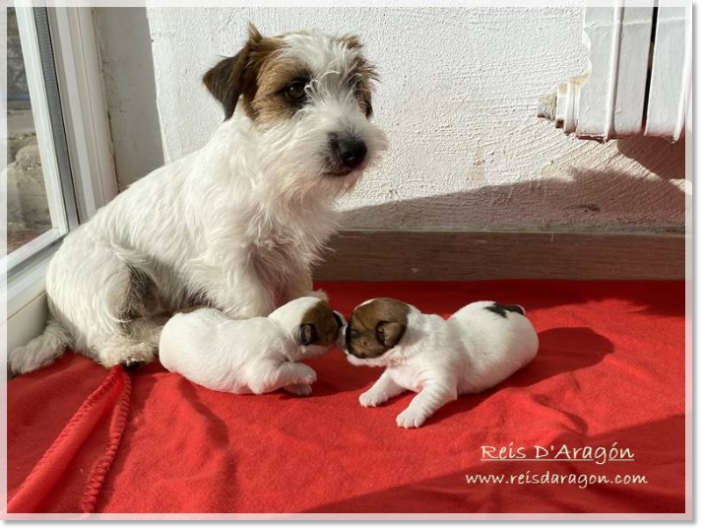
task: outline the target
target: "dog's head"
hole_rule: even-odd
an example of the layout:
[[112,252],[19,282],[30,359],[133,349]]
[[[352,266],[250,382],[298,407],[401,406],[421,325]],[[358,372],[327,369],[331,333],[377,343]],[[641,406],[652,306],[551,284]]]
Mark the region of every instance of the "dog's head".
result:
[[299,347],[294,361],[316,357],[324,354],[330,350],[336,345],[341,329],[345,323],[343,316],[332,309],[328,302],[317,297],[309,296],[296,299],[280,307],[269,315],[269,318],[277,322],[292,335]]
[[382,131],[370,122],[373,113],[372,94],[377,75],[373,67],[364,57],[361,44],[355,36],[333,37],[316,32],[296,32],[273,37],[263,37],[252,24],[247,42],[237,55],[224,59],[206,73],[203,80],[209,90],[223,105],[226,119],[231,119],[239,105],[250,120],[265,173],[276,175],[287,192],[300,195],[321,187],[334,195],[344,192],[352,187],[364,169],[375,162],[386,146],[386,138]]
[[384,355],[398,345],[407,330],[409,317],[412,310],[411,306],[398,300],[387,298],[377,298],[366,302],[356,307],[343,331],[345,353],[349,362],[355,365],[385,365]]

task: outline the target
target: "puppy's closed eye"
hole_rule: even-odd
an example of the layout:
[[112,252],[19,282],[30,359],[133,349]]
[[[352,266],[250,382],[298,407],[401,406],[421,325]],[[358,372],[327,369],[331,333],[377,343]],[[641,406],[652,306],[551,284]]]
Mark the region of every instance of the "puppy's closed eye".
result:
[[316,327],[312,324],[303,324],[300,328],[300,341],[303,346],[309,346],[317,340],[317,332]]

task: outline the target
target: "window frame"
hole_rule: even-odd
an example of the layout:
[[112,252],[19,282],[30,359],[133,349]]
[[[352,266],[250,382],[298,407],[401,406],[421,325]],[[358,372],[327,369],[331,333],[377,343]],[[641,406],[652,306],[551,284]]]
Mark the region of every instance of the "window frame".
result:
[[63,237],[79,224],[67,145],[63,125],[63,119],[51,45],[46,10],[18,6],[15,10],[25,66],[25,72],[31,104],[31,110],[40,158],[46,196],[52,227],[35,238],[0,259],[0,266],[10,278],[33,262],[34,257]]
[[[36,7],[28,9],[43,11],[48,21],[62,115],[76,210],[74,223],[68,223],[69,232],[92,217],[99,209],[117,195],[118,191],[113,158],[108,116],[104,92],[98,43],[96,36],[92,8],[80,7]],[[5,279],[7,301],[6,312],[1,321],[7,326],[7,347],[9,351],[41,333],[45,324],[47,309],[45,290],[45,278],[49,261],[61,244],[62,236]]]

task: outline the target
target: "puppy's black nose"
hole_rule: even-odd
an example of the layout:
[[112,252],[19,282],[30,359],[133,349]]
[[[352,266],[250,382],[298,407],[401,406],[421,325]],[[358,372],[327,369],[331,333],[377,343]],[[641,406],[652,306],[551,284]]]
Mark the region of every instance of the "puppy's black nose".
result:
[[340,166],[346,169],[353,169],[362,164],[365,159],[368,150],[366,144],[361,140],[354,138],[336,138],[331,141],[331,147],[339,162]]

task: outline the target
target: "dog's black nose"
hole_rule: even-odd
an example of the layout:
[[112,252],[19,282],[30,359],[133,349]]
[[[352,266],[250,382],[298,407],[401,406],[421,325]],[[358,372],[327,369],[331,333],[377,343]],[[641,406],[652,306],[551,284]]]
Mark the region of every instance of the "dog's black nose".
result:
[[368,150],[366,144],[361,140],[353,138],[342,138],[331,140],[332,148],[338,159],[341,166],[347,169],[353,169],[362,164],[366,156]]

